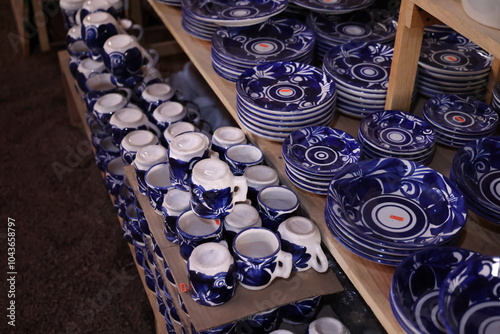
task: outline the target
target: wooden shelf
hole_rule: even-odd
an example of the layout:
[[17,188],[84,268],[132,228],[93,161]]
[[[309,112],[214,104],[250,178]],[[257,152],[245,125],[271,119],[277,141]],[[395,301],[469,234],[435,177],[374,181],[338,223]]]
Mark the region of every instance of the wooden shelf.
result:
[[[404,332],[393,315],[388,299],[390,284],[395,268],[375,263],[357,256],[342,246],[333,238],[326,225],[323,214],[325,205],[325,197],[303,191],[289,182],[284,174],[284,163],[281,153],[281,143],[274,142],[258,137],[246,132],[252,143],[261,148],[265,154],[267,163],[277,169],[283,182],[298,194],[302,208],[317,225],[321,230],[324,243],[363,298],[373,311],[380,322],[389,333],[400,333]],[[181,23],[182,18],[180,8],[166,5],[153,0],[148,1],[171,33],[235,120],[238,120],[236,113],[236,95],[235,84],[220,77],[212,69],[210,49],[210,42],[197,39],[183,30]],[[462,247],[488,254],[500,254],[500,228],[470,213],[460,245]],[[438,146],[435,157],[429,166],[449,176],[449,168],[453,156],[456,150]],[[356,137],[359,121],[339,114],[330,126],[346,131]],[[433,1],[417,1],[403,0],[404,7],[418,3],[423,6],[439,3],[443,6],[457,6],[458,1],[447,0]],[[403,101],[405,96],[403,91],[400,95],[392,93]],[[416,50],[410,49],[405,52],[419,54]],[[485,38],[485,43],[498,44]],[[434,10],[439,11],[438,5],[431,5]],[[456,25],[464,17],[455,18]],[[475,29],[471,33],[483,29],[475,25]],[[498,41],[498,37],[490,37],[494,41]],[[393,100],[390,105],[397,106]]]

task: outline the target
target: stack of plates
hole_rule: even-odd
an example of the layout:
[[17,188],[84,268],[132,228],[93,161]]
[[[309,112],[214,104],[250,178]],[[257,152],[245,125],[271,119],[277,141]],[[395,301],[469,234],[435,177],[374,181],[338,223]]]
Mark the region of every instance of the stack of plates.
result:
[[180,7],[182,4],[181,0],[156,0],[156,2],[157,2],[173,6]]
[[460,147],[472,140],[492,135],[495,131],[499,123],[499,117],[495,110],[485,103],[473,98],[462,98],[456,95],[437,95],[425,102],[423,113],[423,117],[433,126],[436,133],[436,141],[444,145],[455,147]]
[[246,27],[220,27],[212,37],[212,65],[216,73],[227,80],[235,82],[243,71],[262,62],[283,61],[293,61],[307,64],[311,62],[313,58],[315,39],[314,31],[301,21],[291,18],[271,18],[262,23]]
[[387,92],[390,71],[393,55],[393,48],[384,44],[358,41],[353,41],[342,45],[331,48],[325,55],[323,59],[323,70],[333,78],[336,82],[336,87],[338,94],[338,99],[337,108],[344,114],[359,118],[363,117],[377,111],[384,109]]
[[454,156],[450,170],[450,178],[455,182],[465,195],[469,209],[484,218],[494,223],[500,223],[500,137],[495,136],[475,140],[470,142],[459,149]]
[[282,153],[285,163],[285,172],[289,179],[298,187],[304,190],[315,193],[323,194],[327,193],[329,183],[334,176],[348,164],[357,162],[360,158],[360,147],[356,139],[343,131],[325,126],[314,126],[303,128],[292,133],[284,141],[282,147]]
[[318,125],[328,125],[332,120],[334,116],[336,97],[335,83],[319,69],[307,64],[292,62],[270,62],[260,64],[246,70],[238,79],[236,83],[237,101],[237,115],[242,126],[256,135],[272,140],[281,142],[293,132],[304,127]]
[[500,112],[500,83],[497,83],[494,88],[491,104],[491,105],[495,111],[496,110],[499,114]]
[[412,114],[396,110],[383,110],[372,114],[362,119],[359,126],[358,138],[364,157],[369,159],[374,158],[389,157],[400,158],[414,161],[425,164],[431,161],[435,151],[435,133],[433,127],[426,121]]
[[316,60],[321,63],[325,54],[333,47],[349,42],[356,39],[360,39],[364,41],[388,44],[392,43],[395,37],[397,26],[397,17],[394,15],[386,16],[387,11],[375,8],[368,10],[362,10],[342,15],[334,15],[314,12],[310,12],[307,18],[307,23],[313,28],[316,33]]
[[437,39],[433,38],[428,38],[423,41],[419,62],[417,85],[418,90],[423,96],[432,97],[438,94],[453,94],[463,96],[476,96],[481,97],[484,95],[491,66],[493,57],[473,43],[455,34],[449,36]]
[[464,197],[456,185],[437,171],[418,163],[400,159],[385,158],[383,159],[363,160],[345,167],[332,181],[328,189],[325,210],[325,221],[331,233],[341,244],[354,253],[371,261],[396,266],[408,256],[417,251],[432,246],[448,245],[456,240],[467,219],[467,208]]
[[214,33],[217,30],[218,26],[212,23],[208,22],[202,21],[193,16],[189,11],[182,7],[182,26],[186,32],[195,37],[204,40],[211,40]]
[[263,22],[273,16],[285,10],[288,4],[288,0],[255,0],[251,1],[229,0],[222,1],[208,0],[182,0],[182,7],[198,20],[211,23],[222,26],[229,26],[236,27],[247,26],[257,24]]
[[307,9],[311,11],[324,13],[335,14],[343,14],[362,9],[371,6],[376,0],[336,0],[332,1],[316,0],[293,0],[293,3],[299,6]]

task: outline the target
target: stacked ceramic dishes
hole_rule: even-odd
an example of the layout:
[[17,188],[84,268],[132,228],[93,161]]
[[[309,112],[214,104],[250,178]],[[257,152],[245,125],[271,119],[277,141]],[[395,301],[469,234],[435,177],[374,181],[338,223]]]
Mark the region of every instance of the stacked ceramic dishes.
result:
[[280,13],[286,9],[289,0],[257,0],[251,1],[229,0],[225,1],[205,0],[182,0],[182,7],[198,20],[211,23],[222,26],[247,26],[257,24],[263,22],[271,17]]
[[467,219],[467,207],[464,196],[454,183],[438,172],[424,165],[403,159],[389,158],[363,160],[345,167],[333,179],[328,189],[325,210],[325,221],[330,231],[338,242],[355,254],[372,261],[388,265],[396,266],[411,254],[427,247],[449,245],[457,241]]
[[319,69],[310,65],[296,62],[269,62],[257,65],[244,71],[236,83],[237,101],[237,115],[241,125],[254,134],[275,141],[282,142],[293,132],[301,128],[309,126],[330,124],[334,116],[336,99],[335,82]]
[[157,0],[155,1],[161,3],[166,4],[172,6],[180,7],[182,4],[181,0]]
[[464,145],[455,153],[450,170],[450,178],[455,182],[465,195],[469,209],[478,215],[494,223],[500,224],[500,136],[493,136],[474,140]]
[[[481,254],[466,249],[455,247],[431,247],[417,252],[407,258],[399,264],[394,273],[391,283],[389,298],[390,304],[394,315],[406,333],[431,333],[435,334],[446,333],[440,314],[439,301],[439,294],[446,284],[447,276],[456,268],[473,259],[481,258]],[[478,333],[477,329],[466,333]]]
[[322,63],[324,55],[333,47],[358,39],[365,41],[387,44],[391,44],[395,37],[397,26],[397,17],[394,15],[387,15],[388,11],[380,9],[374,8],[372,9],[365,9],[342,15],[336,15],[314,12],[310,12],[307,18],[307,23],[313,28],[316,33],[316,52],[315,56],[317,61]]
[[494,89],[491,104],[492,108],[498,112],[499,114],[500,112],[500,83],[496,83],[494,87]]
[[432,97],[438,94],[451,94],[465,96],[473,96],[482,97],[485,91],[493,57],[475,44],[458,34],[444,35],[439,38],[427,38],[423,40],[418,66],[418,71],[417,88],[419,93],[428,97]]
[[347,115],[359,118],[363,117],[377,111],[384,109],[387,92],[390,71],[393,55],[393,47],[378,43],[366,42],[357,40],[331,48],[325,55],[323,59],[323,70],[335,80],[338,97],[337,109],[341,112]]
[[212,65],[216,73],[228,80],[235,82],[243,71],[262,62],[281,61],[293,61],[307,64],[311,62],[313,58],[315,41],[314,31],[301,21],[292,18],[274,17],[262,23],[246,27],[220,27],[212,37]]
[[182,25],[183,29],[191,35],[197,38],[210,41],[215,31],[217,30],[218,26],[213,23],[199,20],[199,19],[191,14],[188,10],[183,7],[182,10]]
[[374,4],[375,0],[337,0],[333,1],[315,0],[293,0],[294,4],[307,9],[311,11],[324,13],[335,14],[345,14],[354,11],[369,7]]
[[492,135],[498,127],[499,121],[499,117],[495,110],[485,103],[473,98],[463,98],[456,95],[436,95],[425,103],[423,112],[423,116],[434,128],[436,135],[436,141],[444,145],[455,147],[460,147],[472,140]]
[[329,183],[334,176],[348,164],[359,161],[361,153],[359,144],[354,138],[344,131],[326,126],[313,126],[303,128],[292,133],[284,140],[282,147],[282,153],[285,164],[285,172],[290,181],[300,188],[313,193],[323,194],[327,193]]
[[358,138],[364,157],[369,159],[373,158],[392,157],[415,161],[425,164],[431,161],[435,151],[435,132],[432,126],[425,120],[412,114],[396,110],[383,110],[369,115],[360,121],[358,133]]

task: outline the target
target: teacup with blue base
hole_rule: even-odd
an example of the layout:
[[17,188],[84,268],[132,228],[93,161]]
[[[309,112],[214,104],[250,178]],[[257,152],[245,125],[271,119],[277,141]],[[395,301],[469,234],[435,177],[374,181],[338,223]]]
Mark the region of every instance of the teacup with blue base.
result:
[[273,231],[277,231],[278,226],[285,220],[295,215],[299,207],[299,200],[296,194],[289,188],[282,186],[268,186],[261,190],[257,195],[258,209],[262,220],[263,226],[272,230]]

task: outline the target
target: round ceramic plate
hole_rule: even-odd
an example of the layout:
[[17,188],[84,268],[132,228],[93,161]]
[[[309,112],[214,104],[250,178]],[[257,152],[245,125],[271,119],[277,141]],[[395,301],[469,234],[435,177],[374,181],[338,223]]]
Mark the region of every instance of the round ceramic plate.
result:
[[393,48],[383,44],[358,41],[352,41],[332,48],[326,53],[323,59],[323,67],[324,71],[332,76],[336,81],[341,82],[344,86],[376,93],[387,91],[389,77],[393,54]]
[[335,83],[319,69],[310,65],[294,62],[268,62],[253,67],[243,72],[236,83],[237,94],[246,99],[250,100],[258,107],[277,111],[281,110],[285,111],[290,110],[296,111],[305,110],[321,106],[331,100],[335,93]]
[[246,26],[260,23],[275,15],[285,10],[288,4],[288,0],[260,0],[250,1],[228,0],[224,1],[208,0],[182,0],[182,7],[199,20],[225,26]]
[[383,158],[381,159],[363,160],[345,167],[330,183],[326,203],[329,212],[337,222],[357,235],[359,239],[389,247],[413,249],[443,244],[457,235],[462,229],[467,219],[467,209],[463,195],[456,185],[440,173],[422,164],[401,159]]
[[253,65],[257,62],[294,60],[298,57],[313,51],[315,40],[314,31],[299,20],[291,18],[271,18],[260,24],[244,27],[220,27],[213,36],[212,45],[219,55],[238,63],[249,63]]
[[481,256],[479,253],[456,247],[432,247],[417,252],[409,256],[398,265],[392,279],[390,291],[390,299],[393,312],[405,319],[404,324],[412,328],[412,332],[436,334],[446,333],[445,329],[439,317],[438,297],[440,288],[448,274],[455,268],[470,259]]
[[378,150],[390,153],[402,153],[409,154],[431,150],[435,143],[435,133],[432,126],[424,120],[412,114],[396,110],[385,110],[373,113],[367,116],[360,121],[359,132],[365,140],[365,142],[371,145]]
[[376,0],[293,0],[293,3],[301,7],[307,8],[312,11],[319,12],[334,14],[343,14],[351,12],[356,10],[365,8],[371,6]]
[[355,138],[343,131],[325,126],[314,126],[302,128],[294,132],[283,142],[282,149],[283,158],[295,168],[311,173],[326,174],[332,175],[341,169],[347,164],[357,162],[360,158],[361,151],[358,143]]
[[494,130],[499,125],[499,116],[490,106],[483,102],[472,98],[462,98],[456,95],[437,95],[426,102],[423,109],[424,116],[432,122],[447,130],[455,131],[459,134],[480,134]]

